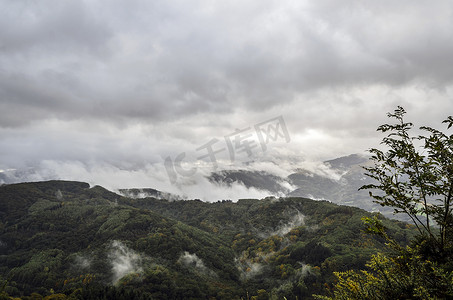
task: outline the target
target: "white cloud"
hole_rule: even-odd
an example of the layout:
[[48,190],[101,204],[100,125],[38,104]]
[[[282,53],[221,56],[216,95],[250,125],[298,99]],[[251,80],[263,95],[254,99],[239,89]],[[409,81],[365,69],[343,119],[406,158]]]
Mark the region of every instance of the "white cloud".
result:
[[142,257],[131,249],[126,246],[120,241],[114,240],[111,245],[111,248],[108,255],[112,268],[113,276],[112,280],[112,284],[116,284],[120,279],[129,274],[134,273],[141,273],[143,270],[141,264]]
[[380,2],[334,1],[260,1],[215,3],[201,0],[190,3],[134,0],[126,3],[119,1],[61,1],[56,5],[48,1],[1,2],[0,10],[0,169],[33,167],[37,165],[79,162],[82,167],[74,167],[73,171],[84,173],[82,169],[118,169],[117,176],[125,178],[125,170],[152,169],[168,156],[175,156],[183,151],[192,152],[212,138],[221,138],[234,131],[280,115],[284,117],[291,136],[291,143],[275,145],[275,155],[303,156],[305,160],[322,160],[363,151],[380,143],[375,128],[386,121],[386,114],[400,104],[407,108],[409,119],[437,127],[452,109],[453,80],[452,61],[453,40],[451,11],[453,6],[450,1],[425,2],[421,1]]
[[74,265],[78,268],[83,270],[87,270],[90,268],[91,264],[91,259],[88,257],[80,255],[77,255],[74,260]]
[[202,273],[202,274],[216,277],[217,276],[215,272],[206,267],[204,263],[195,253],[193,254],[190,253],[186,251],[179,257],[178,262],[189,268],[193,268],[194,269],[198,272]]

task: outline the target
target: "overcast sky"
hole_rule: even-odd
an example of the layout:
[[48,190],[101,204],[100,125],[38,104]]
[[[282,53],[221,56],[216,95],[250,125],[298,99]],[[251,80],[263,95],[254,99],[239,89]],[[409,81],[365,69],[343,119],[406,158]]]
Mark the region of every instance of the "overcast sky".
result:
[[[231,159],[225,138],[239,130],[255,139],[252,159],[256,161],[277,160],[281,163],[327,159],[363,151],[377,145],[382,137],[376,133],[376,127],[386,121],[386,113],[401,105],[408,111],[408,117],[418,125],[440,126],[442,120],[453,113],[453,1],[317,1],[207,1],[121,1],[117,0],[93,1],[24,1],[2,0],[0,4],[0,169],[42,168],[52,177],[83,180],[113,186],[151,186],[165,189],[171,187],[164,161],[185,153],[184,162],[202,163],[210,160],[198,158],[207,153],[197,149],[217,138],[214,148],[225,148],[223,160],[231,167],[240,167],[239,158]],[[256,136],[255,125],[280,117],[287,130],[269,142],[265,152]]]

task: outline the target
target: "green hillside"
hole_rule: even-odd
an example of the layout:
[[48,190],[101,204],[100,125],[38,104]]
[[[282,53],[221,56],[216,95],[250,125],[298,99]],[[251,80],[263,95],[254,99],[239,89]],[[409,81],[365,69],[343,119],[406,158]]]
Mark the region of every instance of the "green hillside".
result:
[[[3,284],[0,288],[4,295],[26,298],[33,293],[34,299],[39,299],[39,295],[52,299],[243,299],[309,299],[313,293],[324,294],[333,280],[332,272],[362,268],[371,255],[385,248],[382,240],[364,233],[361,217],[372,215],[358,208],[335,205],[326,201],[318,201],[302,198],[288,198],[244,199],[237,202],[223,201],[208,203],[197,200],[181,201],[170,201],[151,198],[136,199],[123,197],[98,186],[90,188],[89,184],[78,182],[51,181],[5,185],[0,187],[0,274]],[[413,237],[415,231],[408,224],[382,218],[389,234],[403,244]]]

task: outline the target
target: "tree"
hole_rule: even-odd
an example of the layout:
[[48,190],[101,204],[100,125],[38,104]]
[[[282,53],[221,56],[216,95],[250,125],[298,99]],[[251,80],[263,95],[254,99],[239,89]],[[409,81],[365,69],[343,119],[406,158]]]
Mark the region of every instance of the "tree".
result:
[[[365,167],[366,175],[376,180],[376,183],[363,186],[361,189],[372,189],[382,191],[377,193],[370,192],[370,196],[380,205],[394,208],[394,213],[404,213],[409,216],[421,235],[427,237],[440,253],[444,252],[447,248],[451,248],[453,229],[452,201],[453,195],[453,135],[448,135],[436,129],[425,126],[420,127],[420,131],[428,133],[428,135],[410,135],[413,124],[404,120],[405,110],[400,106],[393,112],[387,115],[396,120],[396,124],[385,124],[378,127],[378,131],[389,134],[382,140],[382,144],[389,149],[385,152],[375,148],[371,149],[373,166]],[[453,119],[450,115],[444,122],[449,130],[453,125]]]
[[[337,280],[331,297],[314,295],[319,299],[439,299],[453,298],[453,265],[451,259],[453,252],[453,217],[452,213],[453,189],[453,134],[448,135],[436,129],[424,126],[419,129],[428,135],[410,135],[414,125],[404,120],[405,110],[399,106],[389,117],[397,121],[393,124],[385,124],[378,127],[378,131],[388,134],[381,142],[388,150],[371,149],[373,166],[365,167],[366,175],[374,179],[375,183],[363,186],[359,189],[371,189],[370,196],[382,206],[392,207],[395,213],[403,213],[408,215],[416,227],[419,233],[418,237],[405,247],[399,244],[387,234],[384,227],[377,216],[370,218],[362,218],[368,227],[368,232],[377,234],[384,238],[392,251],[390,253],[373,255],[367,266],[368,270],[335,273]],[[453,120],[451,116],[442,122],[447,124],[447,130],[453,126]]]
[[421,259],[414,249],[409,247],[401,252],[400,255],[390,256],[382,254],[373,255],[371,259],[367,264],[368,270],[363,270],[357,271],[351,270],[344,272],[333,272],[336,278],[336,282],[332,297],[322,296],[315,295],[315,298],[327,300],[332,299],[400,299],[451,299],[453,295],[452,274],[448,272],[438,266],[433,262]]

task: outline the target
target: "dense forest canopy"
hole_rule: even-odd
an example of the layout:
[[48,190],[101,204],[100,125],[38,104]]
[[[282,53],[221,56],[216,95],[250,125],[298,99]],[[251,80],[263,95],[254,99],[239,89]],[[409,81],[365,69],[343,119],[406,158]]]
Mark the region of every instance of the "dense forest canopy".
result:
[[[276,298],[310,298],[313,293],[326,294],[325,285],[334,282],[332,272],[363,268],[366,262],[376,251],[385,249],[383,238],[369,236],[363,232],[362,216],[371,214],[357,208],[336,205],[326,201],[316,201],[304,198],[290,198],[242,199],[237,202],[223,201],[208,203],[195,200],[183,201],[169,201],[150,197],[141,199],[123,197],[98,186],[93,187],[81,182],[51,181],[0,186],[0,255],[3,292],[13,296],[25,297],[35,293],[45,296],[60,294],[79,299],[96,299],[102,295],[111,299],[119,299],[125,295],[130,299],[191,298],[196,299],[214,297],[219,299]],[[390,235],[403,244],[408,242],[415,232],[414,227],[402,222],[386,219],[378,215],[389,229]]]

